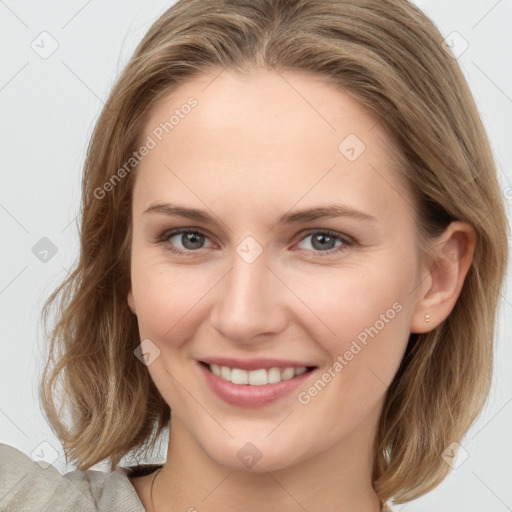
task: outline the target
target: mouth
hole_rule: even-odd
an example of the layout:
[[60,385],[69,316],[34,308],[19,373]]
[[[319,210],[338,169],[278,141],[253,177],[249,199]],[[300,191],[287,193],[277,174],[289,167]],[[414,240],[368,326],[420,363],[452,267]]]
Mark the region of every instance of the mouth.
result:
[[202,375],[203,381],[206,385],[216,396],[229,405],[244,408],[255,408],[265,406],[289,396],[300,386],[304,386],[306,382],[318,367],[314,366],[307,366],[302,363],[289,361],[255,360],[247,361],[219,359],[211,359],[207,361],[198,361],[197,367]]
[[237,385],[261,386],[270,384],[274,384],[293,379],[299,376],[314,370],[317,366],[295,366],[260,368],[249,370],[217,364],[210,364],[202,361],[199,363],[216,376],[227,382]]

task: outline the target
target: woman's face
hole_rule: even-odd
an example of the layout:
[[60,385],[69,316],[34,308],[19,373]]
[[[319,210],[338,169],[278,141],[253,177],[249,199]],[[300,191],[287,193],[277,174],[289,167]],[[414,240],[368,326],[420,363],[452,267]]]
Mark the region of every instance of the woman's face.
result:
[[224,466],[262,471],[278,469],[343,446],[366,447],[373,436],[386,391],[400,364],[417,312],[420,270],[415,241],[416,232],[412,197],[395,168],[396,149],[377,119],[341,89],[305,74],[256,71],[244,76],[227,70],[217,75],[202,75],[166,96],[152,111],[142,135],[133,199],[132,286],[128,299],[138,321],[149,373],[177,421],[206,455]]

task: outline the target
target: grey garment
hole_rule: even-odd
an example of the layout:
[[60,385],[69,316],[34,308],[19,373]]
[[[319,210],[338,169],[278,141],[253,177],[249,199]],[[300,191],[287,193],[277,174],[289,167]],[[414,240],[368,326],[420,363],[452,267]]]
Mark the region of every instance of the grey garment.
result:
[[82,471],[74,470],[63,475],[52,465],[45,468],[20,451],[8,445],[0,444],[0,510],[7,512],[35,511],[54,512],[82,512],[103,511],[144,512],[146,511],[128,477],[133,471],[129,468],[119,468],[109,473],[95,470]]

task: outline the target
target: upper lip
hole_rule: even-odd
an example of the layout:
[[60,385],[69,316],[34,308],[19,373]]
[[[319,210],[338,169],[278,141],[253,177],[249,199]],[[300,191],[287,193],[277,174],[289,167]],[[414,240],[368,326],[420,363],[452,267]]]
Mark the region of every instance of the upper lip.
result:
[[268,369],[275,367],[281,368],[292,367],[298,368],[301,367],[313,367],[313,365],[299,361],[263,358],[257,358],[244,360],[235,358],[212,357],[210,358],[202,359],[198,361],[211,365],[212,364],[220,366],[225,366],[231,368],[236,368],[245,370]]

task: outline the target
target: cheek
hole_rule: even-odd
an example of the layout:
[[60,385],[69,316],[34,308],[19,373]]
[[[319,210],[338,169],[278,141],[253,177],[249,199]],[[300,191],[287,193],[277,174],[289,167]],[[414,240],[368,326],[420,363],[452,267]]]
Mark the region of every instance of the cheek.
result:
[[335,431],[341,417],[351,417],[355,421],[360,418],[381,398],[392,381],[401,362],[410,334],[411,290],[415,268],[413,258],[407,263],[402,259],[400,265],[389,258],[379,264],[376,260],[367,267],[331,269],[330,273],[324,277],[317,275],[303,279],[297,293],[307,298],[307,304],[314,313],[301,317],[302,329],[307,332],[327,357],[327,367],[320,373],[318,381],[310,388],[302,390],[303,394],[299,396],[299,403],[311,405],[310,412],[323,407],[322,403],[336,404],[327,415],[327,421]]
[[180,333],[185,336],[184,330],[192,323],[197,323],[197,316],[201,309],[201,304],[207,294],[215,285],[219,277],[206,272],[200,272],[192,266],[171,267],[168,262],[153,261],[149,258],[145,260],[141,257],[135,257],[132,263],[132,288],[135,300],[137,316],[141,337],[160,339],[166,338],[170,341],[181,338]]
[[[316,279],[317,287],[309,287],[308,304],[317,316],[310,315],[310,321],[302,324],[303,329],[309,331],[317,344],[327,356],[326,367],[320,370],[317,380],[308,387],[300,390],[297,397],[298,401],[310,417],[322,417],[327,432],[333,436],[332,441],[354,428],[383,397],[398,369],[409,338],[410,305],[407,301],[410,288],[409,277],[404,274],[400,281],[395,277],[401,274],[388,271],[377,271],[377,265],[362,272],[340,271],[336,277],[324,282],[323,292],[320,286],[321,280]],[[329,328],[319,328],[319,324],[326,324]],[[326,291],[327,283],[331,287]]]
[[400,272],[384,264],[380,265],[376,263],[362,268],[332,268],[328,272],[289,276],[294,281],[294,291],[298,297],[302,297],[309,312],[301,318],[308,325],[308,329],[317,333],[319,339],[323,339],[329,352],[347,349],[353,339],[359,338],[364,344],[365,334],[369,336],[367,330],[375,326],[379,332],[390,331],[395,329],[402,330],[399,325],[407,324],[408,319],[406,314],[409,297],[413,268],[407,269],[402,268]]

